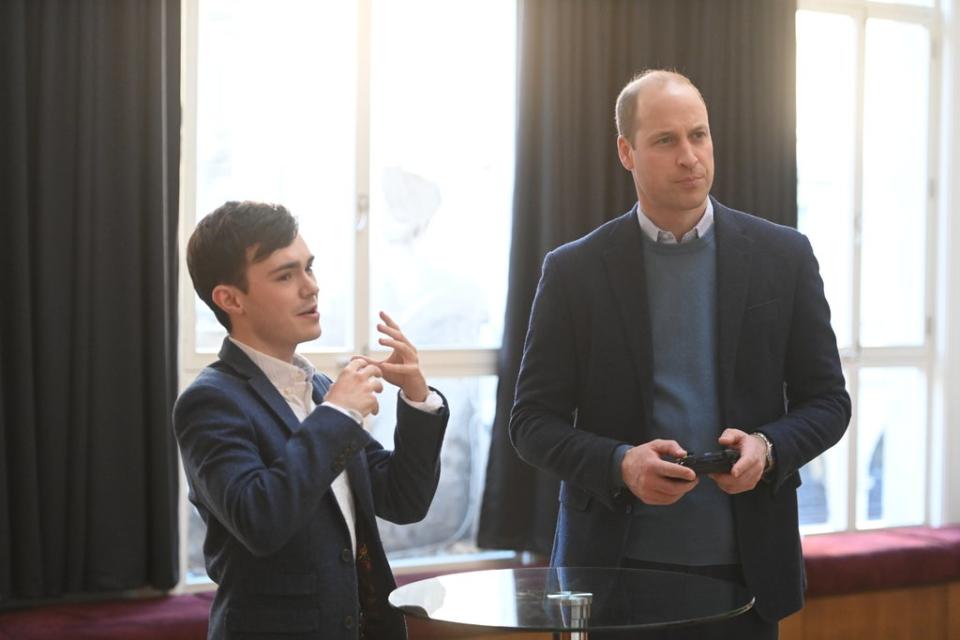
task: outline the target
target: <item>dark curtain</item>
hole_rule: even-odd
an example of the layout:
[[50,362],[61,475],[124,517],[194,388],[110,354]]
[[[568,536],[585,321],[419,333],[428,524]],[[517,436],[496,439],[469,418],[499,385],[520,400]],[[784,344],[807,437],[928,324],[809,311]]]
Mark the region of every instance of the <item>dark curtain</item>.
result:
[[179,78],[180,0],[82,1],[4,0],[0,5],[0,274],[0,600],[8,604],[74,593],[173,587],[178,578],[177,459],[169,421],[176,390],[176,245],[179,157]]
[[520,0],[518,18],[519,96],[512,248],[504,335],[500,355],[497,406],[478,536],[480,547],[550,552],[557,510],[558,481],[520,462],[510,443],[507,428],[530,310],[544,254],[628,210],[637,199],[631,177],[620,165],[615,147],[614,104],[620,89],[637,73],[647,68],[671,68],[686,74],[701,91],[708,106],[715,151],[716,177],[712,193],[723,203],[787,225],[796,225],[795,96],[795,0]]

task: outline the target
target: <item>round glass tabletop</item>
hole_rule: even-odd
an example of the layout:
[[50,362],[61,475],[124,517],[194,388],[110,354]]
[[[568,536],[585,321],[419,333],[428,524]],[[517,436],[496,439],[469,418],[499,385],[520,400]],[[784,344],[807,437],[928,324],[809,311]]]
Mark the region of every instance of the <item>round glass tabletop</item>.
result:
[[418,581],[398,588],[389,595],[389,603],[410,616],[447,623],[510,630],[548,631],[583,630],[646,629],[714,621],[744,613],[753,605],[754,597],[741,585],[708,577],[659,571],[618,568],[578,568],[531,568],[479,571],[450,574]]

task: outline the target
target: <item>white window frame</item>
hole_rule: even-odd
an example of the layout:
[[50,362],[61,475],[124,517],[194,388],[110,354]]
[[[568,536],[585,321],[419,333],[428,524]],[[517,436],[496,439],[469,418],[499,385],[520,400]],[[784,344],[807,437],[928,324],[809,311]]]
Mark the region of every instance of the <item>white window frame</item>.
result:
[[940,0],[942,22],[941,37],[941,57],[942,85],[940,113],[944,115],[941,126],[941,154],[938,161],[943,179],[939,182],[940,207],[938,213],[939,226],[936,245],[938,254],[935,329],[936,337],[933,412],[935,428],[932,447],[936,454],[931,461],[934,475],[943,481],[934,487],[932,498],[932,524],[960,523],[960,439],[960,327],[960,123],[954,114],[960,113],[960,0]]
[[[865,368],[886,367],[913,367],[924,371],[927,383],[925,468],[929,470],[925,481],[923,523],[930,524],[942,523],[945,512],[943,500],[949,492],[943,472],[942,444],[947,433],[943,412],[938,409],[937,400],[943,393],[943,378],[938,357],[938,346],[944,337],[935,330],[938,309],[943,270],[939,257],[946,248],[939,242],[942,217],[940,180],[941,164],[941,87],[945,78],[942,74],[942,14],[939,6],[927,7],[862,0],[798,0],[798,10],[849,16],[856,27],[856,94],[854,184],[852,313],[850,319],[853,345],[840,352],[854,411],[848,432],[845,530],[857,530],[858,470],[857,413],[860,371]],[[863,208],[863,179],[865,32],[868,19],[882,19],[919,25],[927,29],[930,36],[929,102],[928,109],[928,193],[926,209],[925,317],[924,344],[913,347],[864,347],[859,342],[861,309],[861,227]],[[804,533],[817,533],[835,530],[829,525],[805,525]],[[881,520],[876,527],[885,526]]]
[[[179,225],[178,234],[180,251],[179,288],[179,391],[185,389],[204,368],[216,360],[216,354],[196,352],[195,292],[186,267],[185,248],[197,220],[197,97],[198,5],[201,0],[181,0],[181,102],[182,108]],[[370,132],[371,0],[358,0],[358,50],[356,122],[355,272],[353,333],[356,350],[334,349],[301,352],[317,369],[333,376],[346,365],[353,354],[371,355],[375,358],[387,357],[387,351],[371,346],[370,325],[370,264],[369,210]],[[418,357],[427,379],[497,375],[499,348],[451,349],[418,346]],[[404,559],[391,562],[395,574],[441,568],[445,570],[489,568],[533,561],[529,554],[519,554],[512,551],[484,551],[479,553]],[[180,583],[176,591],[189,592],[211,589],[211,583],[187,583],[188,554],[187,547],[190,506],[187,496],[188,488],[181,464],[180,470],[179,522],[180,530]]]

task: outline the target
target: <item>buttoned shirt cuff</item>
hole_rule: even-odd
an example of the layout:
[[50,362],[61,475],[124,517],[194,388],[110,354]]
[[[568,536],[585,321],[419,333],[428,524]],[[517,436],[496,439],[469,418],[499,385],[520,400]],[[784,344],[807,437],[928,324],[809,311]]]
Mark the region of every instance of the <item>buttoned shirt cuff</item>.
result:
[[611,471],[611,479],[612,485],[616,490],[625,487],[621,469],[623,458],[632,446],[628,444],[622,444],[615,449],[613,456]]
[[435,414],[439,413],[442,409],[444,405],[442,397],[434,390],[430,388],[427,398],[423,401],[413,401],[407,398],[401,388],[400,393],[400,397],[411,407],[426,413]]
[[324,401],[320,406],[326,406],[334,409],[353,419],[358,425],[363,425],[363,416],[355,410],[345,408],[328,401]]

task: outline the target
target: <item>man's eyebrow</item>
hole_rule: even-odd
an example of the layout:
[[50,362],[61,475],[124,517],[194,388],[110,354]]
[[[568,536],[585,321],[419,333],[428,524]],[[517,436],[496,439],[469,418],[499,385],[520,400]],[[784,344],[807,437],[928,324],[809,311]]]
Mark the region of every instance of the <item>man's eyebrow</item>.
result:
[[300,263],[298,260],[294,260],[282,264],[269,271],[267,275],[272,275],[278,272],[285,270],[299,267]]
[[651,139],[662,137],[670,135],[673,135],[673,131],[670,129],[665,129],[663,130],[655,131],[651,133],[648,137]]

